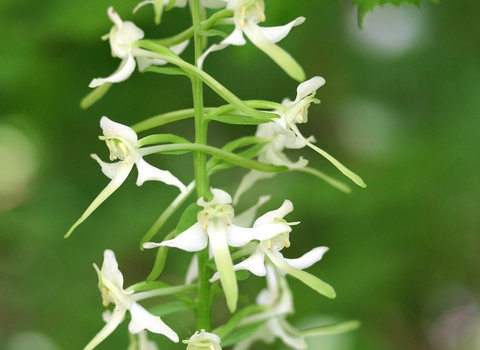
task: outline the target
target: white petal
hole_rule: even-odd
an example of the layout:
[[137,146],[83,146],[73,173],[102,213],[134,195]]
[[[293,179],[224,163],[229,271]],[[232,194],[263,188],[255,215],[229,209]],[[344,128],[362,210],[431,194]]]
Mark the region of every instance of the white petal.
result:
[[238,202],[241,196],[253,186],[258,180],[271,178],[275,176],[277,174],[275,173],[267,173],[254,170],[251,170],[243,177],[239,186],[234,196],[233,204],[236,205]]
[[257,276],[262,277],[266,275],[266,272],[264,259],[265,255],[259,246],[252,255],[243,261],[238,264],[234,265],[234,271],[243,270],[247,270]]
[[210,202],[206,202],[203,197],[199,198],[197,201],[197,205],[204,207],[208,207],[220,204],[222,205],[225,204],[229,204],[233,201],[232,200],[231,196],[226,192],[222,190],[213,188],[209,188],[213,196],[213,198]]
[[149,249],[161,246],[165,246],[172,247],[184,250],[190,252],[194,252],[202,250],[206,248],[208,243],[208,238],[207,234],[203,228],[198,222],[185,231],[181,233],[173,239],[157,243],[148,242],[143,244],[144,249]]
[[269,330],[265,324],[264,326],[260,327],[256,332],[244,340],[236,344],[233,348],[233,350],[246,350],[251,349],[253,344],[257,341],[262,341],[266,343],[266,344],[270,344],[274,342],[275,338]]
[[147,0],[143,1],[136,5],[136,6],[133,10],[132,12],[135,14],[138,10],[139,9],[144,6],[150,4],[154,4],[154,1],[152,0]]
[[220,275],[220,279],[225,295],[228,307],[231,313],[235,312],[238,296],[238,289],[236,277],[233,269],[233,265],[228,246],[226,231],[226,225],[220,220],[212,220],[209,225],[207,232],[209,237],[210,247],[212,251],[217,269]]
[[129,21],[125,21],[117,33],[115,40],[120,44],[130,46],[134,42],[143,39],[145,33],[133,23]]
[[241,227],[231,224],[227,229],[228,245],[234,247],[241,247],[253,240],[261,241],[270,239],[280,234],[285,233],[291,232],[291,228],[288,224],[284,223],[265,223],[265,224],[251,228],[245,228]]
[[266,39],[273,43],[277,43],[288,35],[290,31],[293,27],[301,24],[305,21],[305,17],[298,17],[298,18],[283,26],[271,27],[259,27],[261,32]]
[[243,28],[243,31],[253,44],[256,46],[266,54],[292,78],[298,81],[303,81],[305,78],[305,74],[303,69],[293,58],[290,54],[280,47],[269,41],[262,33],[258,25],[250,19]]
[[99,78],[93,79],[89,85],[90,89],[101,85],[107,82],[114,83],[122,82],[129,78],[134,71],[136,65],[134,57],[128,52],[127,58],[123,59],[119,67],[113,74],[106,78]]
[[123,283],[124,281],[123,276],[118,267],[118,264],[116,260],[114,252],[108,249],[104,251],[104,260],[102,268],[102,272],[105,278],[112,283],[118,288],[123,290]]
[[169,47],[169,49],[173,51],[175,54],[180,55],[185,49],[188,45],[189,44],[189,40],[185,40],[179,44]]
[[132,319],[128,327],[130,333],[137,334],[143,330],[148,330],[153,333],[162,334],[170,339],[175,342],[179,342],[179,338],[177,334],[160,319],[160,317],[152,315],[141,306],[137,303],[133,303],[132,307],[130,308],[130,312]]
[[113,121],[105,116],[103,116],[100,121],[100,125],[103,131],[103,135],[107,137],[117,138],[121,138],[128,142],[133,148],[138,147],[138,137],[134,130],[127,126]]
[[266,249],[265,252],[272,262],[278,269],[282,270],[301,281],[305,284],[319,293],[324,295],[330,298],[335,298],[336,294],[333,288],[329,285],[318,278],[304,271],[294,268],[287,263],[285,259],[281,253],[275,250],[271,249]]
[[269,201],[271,197],[270,195],[265,195],[267,196],[261,196],[255,205],[251,207],[247,210],[235,216],[232,221],[235,225],[242,227],[251,227],[253,224],[258,208],[268,201]]
[[271,333],[280,338],[285,344],[298,350],[302,350],[307,348],[307,345],[302,337],[294,337],[289,335],[283,328],[280,322],[277,318],[272,318],[266,323]]
[[70,229],[64,237],[67,238],[72,233],[74,229],[84,221],[96,208],[112,194],[115,190],[119,188],[121,184],[125,181],[134,165],[126,164],[123,162],[119,162],[124,165],[122,165],[119,169],[117,173],[112,179],[105,189],[97,196],[84,213]]
[[121,169],[124,165],[124,162],[122,161],[117,162],[113,163],[108,163],[104,162],[95,154],[91,154],[91,157],[97,161],[100,164],[102,172],[108,177],[112,180],[115,176]]
[[[248,270],[255,275],[261,277],[266,275],[264,260],[265,255],[263,251],[258,247],[248,258],[237,264],[233,266],[234,271],[244,270]],[[209,281],[213,282],[217,280],[221,277],[218,272],[216,272]]]
[[287,200],[285,200],[281,207],[279,209],[268,212],[257,219],[252,227],[256,227],[271,223],[277,218],[279,219],[283,219],[283,217],[292,211],[293,211],[293,205],[291,201]]
[[235,25],[235,28],[233,32],[226,38],[220,42],[220,45],[225,45],[225,47],[229,45],[240,46],[246,45],[246,41],[243,35],[242,25]]
[[325,252],[327,252],[329,248],[325,247],[316,247],[302,256],[302,257],[295,259],[285,259],[286,262],[291,266],[297,269],[302,270],[311,266],[320,260],[321,260]]
[[284,166],[285,166],[291,169],[303,168],[304,167],[308,164],[308,160],[304,160],[301,156],[297,162],[293,162],[288,159],[284,153],[276,151],[272,148],[268,148],[265,157],[271,165]]
[[163,60],[158,59],[154,59],[146,57],[137,57],[136,60],[137,60],[138,68],[139,71],[142,72],[148,67],[152,65],[163,65],[167,64],[167,62]]
[[114,331],[121,322],[123,321],[126,309],[118,307],[116,307],[113,312],[108,322],[102,329],[87,345],[83,350],[92,350]]
[[140,186],[146,181],[158,181],[166,183],[166,184],[175,186],[179,188],[181,192],[187,192],[187,189],[185,185],[168,171],[156,168],[149,164],[140,156],[136,163],[138,171],[138,176],[136,184]]
[[109,7],[107,11],[107,13],[112,22],[119,28],[121,27],[123,22],[119,15],[114,11],[113,7]]
[[298,102],[306,97],[311,94],[316,92],[317,88],[318,89],[326,83],[325,79],[321,77],[317,76],[314,77],[300,84],[297,88],[297,96],[294,103]]

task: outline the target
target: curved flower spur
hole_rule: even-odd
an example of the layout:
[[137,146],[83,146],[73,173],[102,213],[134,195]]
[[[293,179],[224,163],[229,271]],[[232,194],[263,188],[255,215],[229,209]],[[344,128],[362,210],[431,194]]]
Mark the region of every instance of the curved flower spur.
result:
[[105,141],[110,151],[110,160],[120,160],[115,163],[108,163],[104,162],[95,154],[90,155],[101,165],[102,172],[112,180],[107,186],[94,200],[84,213],[70,229],[64,237],[68,238],[75,228],[79,225],[126,180],[135,164],[138,171],[138,175],[136,184],[140,186],[146,181],[158,181],[178,187],[183,192],[187,192],[186,186],[167,170],[162,170],[154,167],[146,162],[137,150],[139,147],[137,134],[129,127],[112,121],[105,116],[101,118],[100,125],[103,131],[103,136],[99,136],[100,139]]

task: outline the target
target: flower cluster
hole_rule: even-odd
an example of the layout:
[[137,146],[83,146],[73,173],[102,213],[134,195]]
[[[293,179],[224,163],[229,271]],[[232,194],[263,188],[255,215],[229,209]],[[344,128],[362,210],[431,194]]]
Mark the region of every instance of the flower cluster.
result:
[[[293,203],[286,198],[278,209],[269,211],[257,217],[257,212],[271,197],[262,195],[256,204],[238,216],[234,208],[243,196],[259,179],[272,178],[276,173],[292,170],[309,172],[326,179],[320,172],[307,167],[308,161],[302,157],[292,162],[286,154],[287,150],[309,147],[319,153],[359,186],[365,187],[363,180],[314,143],[316,138],[303,136],[297,125],[307,123],[309,106],[321,102],[314,96],[326,81],[317,75],[308,81],[302,68],[289,53],[276,44],[306,20],[300,16],[285,25],[276,27],[260,26],[266,19],[264,0],[190,0],[192,26],[174,36],[153,40],[145,38],[145,32],[130,21],[125,21],[110,7],[107,12],[113,26],[103,40],[109,40],[112,56],[122,59],[119,68],[108,77],[93,79],[89,86],[95,88],[82,105],[87,107],[101,98],[111,84],[126,81],[137,68],[142,72],[188,76],[192,84],[194,108],[163,113],[129,127],[102,116],[100,123],[103,135],[98,137],[108,145],[110,162],[104,162],[95,153],[90,156],[99,163],[103,174],[111,180],[65,235],[66,238],[102,203],[126,181],[135,165],[138,172],[136,183],[139,187],[146,181],[158,181],[178,188],[181,192],[167,207],[141,241],[142,249],[157,249],[154,267],[146,280],[126,288],[113,251],[106,249],[101,270],[95,265],[104,306],[114,303],[114,309],[103,313],[105,325],[83,350],[92,350],[114,331],[125,318],[129,316],[130,350],[159,350],[154,341],[148,339],[148,332],[161,334],[177,344],[181,341],[179,335],[159,318],[189,310],[195,311],[195,330],[187,340],[182,340],[188,350],[222,350],[221,346],[234,345],[234,350],[247,350],[257,339],[270,343],[279,338],[288,346],[299,350],[307,348],[302,334],[285,320],[293,311],[293,295],[287,283],[287,276],[294,277],[325,297],[333,298],[337,295],[331,286],[305,270],[320,260],[328,249],[322,246],[314,248],[298,258],[287,258],[283,254],[291,244],[293,227],[299,223],[286,220],[293,210]],[[280,103],[259,100],[243,101],[201,68],[210,53],[229,47],[246,45],[246,38],[267,55],[291,77],[299,82],[296,99]],[[188,153],[193,154],[195,177],[188,187],[169,171],[152,166],[143,158],[152,154],[173,155]],[[185,284],[175,286],[155,280],[162,272],[170,247],[194,253]],[[206,144],[209,121],[233,124],[258,125],[255,136],[238,138],[218,148]],[[210,175],[233,167],[240,166],[250,170],[241,181],[233,198],[227,191],[210,186]],[[256,304],[237,312],[241,291],[239,282],[251,275],[265,278],[268,288],[259,293]],[[136,133],[194,117],[195,143],[174,134],[152,134],[140,139]],[[234,315],[225,324],[212,331],[210,317],[213,300],[217,295],[224,295],[228,310]],[[159,24],[164,11],[186,7],[187,0],[147,0],[139,3],[133,13],[146,5],[153,5],[155,23]],[[153,238],[196,189],[197,198],[184,211],[174,229],[158,242],[151,242]],[[210,86],[227,104],[216,107],[203,106],[203,84]],[[148,309],[139,304],[143,299],[171,295],[176,301]],[[180,57],[190,42],[193,42],[195,56],[190,63]],[[207,40],[218,35],[224,37],[208,47]],[[232,32],[223,32],[225,26],[233,26]],[[212,9],[220,9],[208,17]]]

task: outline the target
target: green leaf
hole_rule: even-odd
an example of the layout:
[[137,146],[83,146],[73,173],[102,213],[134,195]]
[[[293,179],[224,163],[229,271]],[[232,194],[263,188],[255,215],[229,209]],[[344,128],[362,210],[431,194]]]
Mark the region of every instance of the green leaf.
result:
[[80,103],[80,107],[83,109],[87,109],[103,97],[108,91],[112,85],[112,83],[107,82],[95,88],[82,99]]
[[194,306],[190,304],[180,301],[175,301],[167,303],[161,304],[160,304],[147,310],[153,315],[163,317],[168,315],[175,314],[190,310],[194,308]]
[[207,120],[213,120],[227,124],[240,125],[257,125],[270,122],[268,121],[270,120],[265,120],[255,119],[247,116],[235,115],[218,115],[220,116],[212,115],[214,116],[204,118]]
[[150,66],[143,70],[145,71],[142,72],[151,72],[169,75],[183,75],[189,77],[189,74],[179,68],[173,67],[162,67],[154,66]]
[[198,221],[197,218],[198,213],[203,209],[195,203],[191,203],[185,210],[179,220],[176,230],[176,235],[177,235],[183,232],[193,225]]
[[222,347],[225,347],[236,344],[245,339],[246,339],[256,332],[258,329],[266,323],[266,320],[261,322],[246,326],[234,331],[230,333],[224,338],[222,339],[221,344]]
[[309,329],[301,331],[301,336],[308,336],[325,335],[342,333],[354,330],[360,327],[361,323],[357,320],[352,320],[332,325],[328,325],[316,327]]
[[[424,0],[354,0],[354,4],[358,5],[358,22],[360,29],[363,24],[363,20],[365,16],[368,12],[373,10],[376,6],[380,6],[389,3],[397,6],[404,3],[412,4],[418,6]],[[433,2],[438,3],[438,0],[429,0]]]

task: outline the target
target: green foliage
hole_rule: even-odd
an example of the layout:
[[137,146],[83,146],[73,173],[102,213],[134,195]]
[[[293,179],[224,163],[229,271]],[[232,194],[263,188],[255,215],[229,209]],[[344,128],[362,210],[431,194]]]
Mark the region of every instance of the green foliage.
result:
[[191,203],[185,210],[180,218],[176,229],[177,235],[183,232],[193,225],[198,221],[197,218],[198,213],[203,209],[195,203]]
[[[362,27],[364,18],[367,13],[371,11],[377,6],[381,6],[387,4],[399,5],[405,3],[412,4],[418,6],[423,0],[354,0],[354,4],[358,5],[358,23],[360,27]],[[429,0],[433,2],[437,2],[440,0]]]

